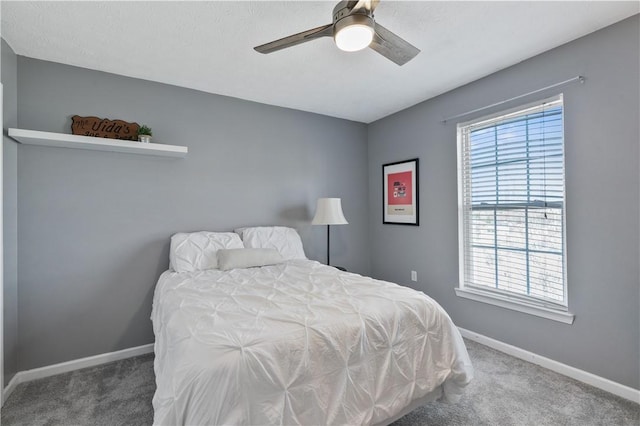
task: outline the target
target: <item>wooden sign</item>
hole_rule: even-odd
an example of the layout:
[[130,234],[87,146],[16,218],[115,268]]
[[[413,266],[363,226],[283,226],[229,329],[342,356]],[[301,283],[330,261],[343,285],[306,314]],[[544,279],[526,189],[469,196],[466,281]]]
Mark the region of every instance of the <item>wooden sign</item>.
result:
[[96,117],[83,117],[76,115],[72,117],[71,131],[75,135],[79,135],[117,139],[130,140],[137,140],[139,125],[136,123],[131,123],[121,120],[115,120],[103,119]]

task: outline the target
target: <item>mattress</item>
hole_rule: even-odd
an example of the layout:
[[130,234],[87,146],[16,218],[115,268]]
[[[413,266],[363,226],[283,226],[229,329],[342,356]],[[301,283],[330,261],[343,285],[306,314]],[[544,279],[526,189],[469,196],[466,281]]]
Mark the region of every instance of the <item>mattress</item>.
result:
[[418,402],[437,399],[455,402],[472,377],[473,370],[461,336],[446,312],[432,299],[420,292],[391,283],[346,272],[309,260],[291,260],[277,265],[226,271],[214,270],[180,273],[169,271],[162,274],[155,289],[152,316],[155,339],[155,367],[157,389],[153,399],[155,425],[272,424],[384,424],[396,418]]

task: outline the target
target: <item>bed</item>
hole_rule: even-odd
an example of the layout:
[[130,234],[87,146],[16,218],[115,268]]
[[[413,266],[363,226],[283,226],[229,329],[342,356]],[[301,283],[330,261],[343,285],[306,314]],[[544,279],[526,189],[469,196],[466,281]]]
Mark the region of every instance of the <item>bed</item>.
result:
[[[209,242],[196,244],[194,252],[211,251],[236,255],[235,259],[221,266],[210,255],[180,256],[172,238],[172,269],[162,274],[155,289],[152,316],[155,337],[155,367],[157,389],[153,399],[155,425],[279,424],[331,425],[344,424],[388,424],[419,405],[435,399],[455,402],[472,377],[473,370],[461,336],[445,311],[433,300],[424,294],[402,286],[339,270],[299,256],[283,255],[272,247],[250,248],[245,237],[244,244],[232,243],[232,248],[222,249]],[[180,262],[186,260],[196,266],[181,269]]]

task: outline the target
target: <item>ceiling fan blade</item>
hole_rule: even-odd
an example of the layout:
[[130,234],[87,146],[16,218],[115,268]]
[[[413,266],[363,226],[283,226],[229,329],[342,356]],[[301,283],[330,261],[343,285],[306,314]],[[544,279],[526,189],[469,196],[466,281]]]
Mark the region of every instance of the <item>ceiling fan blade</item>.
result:
[[369,47],[398,65],[403,65],[415,57],[420,51],[420,50],[384,27],[376,22],[375,25],[375,35]]
[[271,53],[279,50],[297,45],[309,41],[322,37],[333,36],[333,24],[329,24],[324,26],[319,27],[276,40],[253,48],[258,52],[265,54]]

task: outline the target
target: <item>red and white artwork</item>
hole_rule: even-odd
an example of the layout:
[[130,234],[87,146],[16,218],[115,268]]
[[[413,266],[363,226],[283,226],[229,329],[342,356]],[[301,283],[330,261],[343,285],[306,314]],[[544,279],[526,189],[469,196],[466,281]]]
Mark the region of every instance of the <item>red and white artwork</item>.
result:
[[384,214],[383,223],[391,223],[417,225],[418,223],[417,209],[418,205],[417,188],[418,159],[415,159],[402,162],[383,165],[384,189],[384,197],[383,201]]

